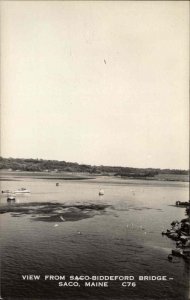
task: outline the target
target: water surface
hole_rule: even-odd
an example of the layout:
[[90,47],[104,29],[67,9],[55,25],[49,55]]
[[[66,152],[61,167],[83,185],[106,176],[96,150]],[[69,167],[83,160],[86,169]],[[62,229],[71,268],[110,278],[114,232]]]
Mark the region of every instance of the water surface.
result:
[[[21,209],[19,212],[11,209],[9,213],[1,214],[1,218],[2,298],[7,299],[113,299],[188,299],[189,285],[189,265],[180,258],[176,258],[171,264],[167,259],[168,255],[175,246],[175,242],[161,235],[161,232],[169,227],[172,220],[184,218],[184,208],[178,208],[173,205],[177,201],[188,201],[188,183],[133,180],[107,179],[103,178],[80,181],[61,181],[58,188],[53,180],[23,178],[18,181],[2,181],[1,189],[9,189],[13,191],[21,187],[25,187],[31,191],[30,195],[17,195],[16,200]],[[126,275],[135,277],[136,287],[123,288],[119,282],[111,282],[108,288],[85,287],[82,281],[80,287],[59,287],[57,281],[46,281],[42,280],[45,274],[76,275],[97,275]],[[174,279],[166,281],[146,281],[142,282],[137,280],[140,275],[164,275]],[[40,281],[22,281],[21,274],[37,274],[42,276]],[[1,194],[1,205],[7,205],[6,196]],[[98,194],[100,188],[104,189],[105,194],[101,198]],[[27,211],[22,209],[31,202],[33,203]]]

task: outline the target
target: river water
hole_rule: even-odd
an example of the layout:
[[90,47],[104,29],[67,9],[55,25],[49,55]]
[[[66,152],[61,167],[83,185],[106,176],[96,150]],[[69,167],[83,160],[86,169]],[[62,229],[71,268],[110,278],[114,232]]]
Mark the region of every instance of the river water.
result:
[[[98,300],[104,299],[133,300],[173,299],[184,300],[189,299],[189,266],[182,258],[175,258],[173,262],[168,261],[167,256],[175,246],[175,242],[160,234],[169,227],[174,218],[180,220],[185,217],[185,210],[174,206],[176,201],[188,201],[188,183],[134,180],[108,179],[104,178],[98,179],[74,181],[61,181],[57,187],[54,180],[24,178],[17,181],[1,181],[1,190],[7,189],[15,190],[21,187],[28,188],[31,192],[29,196],[17,195],[16,200],[20,205],[31,202],[40,207],[45,203],[55,203],[59,210],[61,204],[69,206],[63,214],[63,220],[54,218],[54,213],[49,212],[49,216],[37,215],[31,210],[27,214],[11,211],[7,213],[1,214],[1,267],[2,299],[62,299],[75,300],[86,299]],[[64,280],[44,280],[45,275],[59,275],[66,276],[66,282],[70,281],[68,276],[75,275],[80,276],[85,275],[90,277],[103,275],[112,276],[134,276],[135,286],[122,286],[122,281],[108,281],[108,287],[85,287],[84,281],[80,281],[78,287],[59,287],[59,282]],[[167,276],[168,281],[140,281],[138,276]],[[40,280],[23,280],[21,276],[29,274],[40,275]],[[1,194],[1,205],[6,204],[6,196]],[[104,196],[98,196],[99,188],[104,188]],[[90,204],[97,205],[91,212]],[[97,209],[98,205],[103,205],[104,209]]]

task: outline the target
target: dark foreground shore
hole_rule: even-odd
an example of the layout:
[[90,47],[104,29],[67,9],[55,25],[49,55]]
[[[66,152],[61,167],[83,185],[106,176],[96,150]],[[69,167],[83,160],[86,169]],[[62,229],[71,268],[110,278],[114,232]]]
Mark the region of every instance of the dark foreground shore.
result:
[[162,232],[162,235],[165,235],[172,239],[176,241],[176,248],[172,250],[172,253],[168,255],[168,260],[172,262],[174,257],[177,256],[184,258],[186,261],[190,263],[190,202],[183,202],[177,201],[176,204],[177,207],[186,207],[185,213],[186,212],[187,217],[181,220],[182,221],[174,220],[173,220],[171,224],[171,228],[166,231],[167,232]]

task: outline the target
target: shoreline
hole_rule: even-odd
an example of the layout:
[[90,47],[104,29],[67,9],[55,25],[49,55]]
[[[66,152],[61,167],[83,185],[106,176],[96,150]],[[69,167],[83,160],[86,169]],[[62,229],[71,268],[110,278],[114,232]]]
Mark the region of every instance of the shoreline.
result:
[[[182,221],[175,220],[170,223],[171,227],[165,231],[162,232],[162,235],[166,235],[169,238],[175,241],[176,241],[176,248],[172,250],[171,254],[168,255],[168,259],[171,263],[173,261],[173,257],[178,256],[184,258],[189,264],[190,260],[190,201],[188,204],[188,202],[182,207],[186,207],[186,217],[181,220]],[[179,204],[176,204],[177,207],[180,207]]]
[[141,181],[146,181],[169,182],[176,182],[189,183],[189,176],[187,175],[182,175],[172,176],[171,178],[171,174],[165,174],[165,176],[146,177],[134,176],[133,177],[129,176],[116,176],[113,174],[93,174],[85,172],[53,172],[55,171],[47,172],[43,171],[39,172],[27,171],[16,171],[4,170],[0,170],[0,181],[6,181],[19,180],[23,178],[43,179],[52,180],[90,180],[107,179],[114,180],[115,182],[119,180],[126,181],[138,180]]

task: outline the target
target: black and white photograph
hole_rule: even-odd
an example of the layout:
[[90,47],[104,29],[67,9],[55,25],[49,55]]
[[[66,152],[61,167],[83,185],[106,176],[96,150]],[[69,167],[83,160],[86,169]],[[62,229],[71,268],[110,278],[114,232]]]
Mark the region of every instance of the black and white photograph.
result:
[[1,0],[0,5],[0,39],[1,43],[0,88],[0,122],[0,262],[1,300],[190,300],[190,209],[189,186],[189,1],[105,1]]

